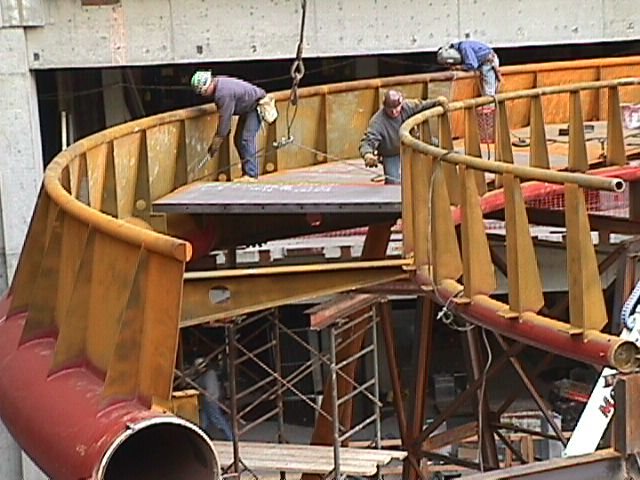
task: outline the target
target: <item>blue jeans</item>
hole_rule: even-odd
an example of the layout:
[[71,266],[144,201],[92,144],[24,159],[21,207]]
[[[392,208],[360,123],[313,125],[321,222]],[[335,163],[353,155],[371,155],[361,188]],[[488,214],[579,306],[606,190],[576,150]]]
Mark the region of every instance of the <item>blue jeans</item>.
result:
[[495,96],[499,86],[498,77],[496,72],[499,67],[499,61],[497,56],[494,54],[480,66],[481,86],[481,95],[486,96]]
[[202,398],[202,407],[200,413],[200,425],[203,430],[208,433],[208,429],[212,426],[217,427],[223,434],[226,440],[231,441],[233,438],[233,432],[230,424],[219,404],[215,401],[209,398]]
[[385,184],[401,184],[401,164],[400,155],[385,157],[383,159],[383,169],[385,177]]
[[256,138],[258,132],[260,128],[261,122],[257,109],[253,109],[248,113],[239,116],[236,130],[234,136],[234,144],[237,150],[241,160],[243,174],[257,179],[260,172],[259,162],[257,157]]

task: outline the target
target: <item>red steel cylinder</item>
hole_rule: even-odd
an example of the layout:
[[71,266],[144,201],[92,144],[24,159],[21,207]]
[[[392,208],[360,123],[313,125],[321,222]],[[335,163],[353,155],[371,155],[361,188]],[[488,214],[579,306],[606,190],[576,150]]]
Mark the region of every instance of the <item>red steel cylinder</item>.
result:
[[57,480],[100,479],[167,479],[192,478],[214,480],[219,477],[219,463],[211,442],[198,428],[186,421],[172,415],[149,409],[138,401],[125,401],[105,406],[101,393],[104,385],[103,380],[84,367],[74,367],[50,374],[55,345],[55,338],[42,338],[19,345],[26,314],[5,316],[10,301],[6,298],[0,302],[0,417],[16,441],[48,476]]

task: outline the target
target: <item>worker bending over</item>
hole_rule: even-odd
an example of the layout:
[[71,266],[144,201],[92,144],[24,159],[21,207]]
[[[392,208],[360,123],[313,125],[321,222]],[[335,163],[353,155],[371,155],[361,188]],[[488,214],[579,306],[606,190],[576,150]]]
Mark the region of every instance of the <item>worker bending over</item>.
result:
[[439,64],[455,68],[458,67],[468,71],[476,71],[480,73],[480,88],[482,96],[495,96],[499,89],[500,84],[502,80],[502,76],[499,70],[499,58],[492,48],[482,42],[469,40],[451,43],[438,49],[436,56]]

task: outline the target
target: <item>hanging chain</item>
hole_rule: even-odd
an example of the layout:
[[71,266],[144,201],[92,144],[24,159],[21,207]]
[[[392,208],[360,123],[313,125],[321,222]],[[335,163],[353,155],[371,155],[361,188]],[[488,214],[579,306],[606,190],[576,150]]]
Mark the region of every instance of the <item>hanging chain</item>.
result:
[[[292,79],[292,83],[289,100],[286,111],[287,127],[287,135],[279,141],[272,142],[275,148],[280,148],[291,143],[293,140],[291,133],[291,129],[297,113],[298,101],[298,90],[300,82],[305,73],[305,69],[302,57],[303,53],[304,39],[304,33],[306,18],[306,0],[301,0],[301,19],[299,39],[296,51],[296,57],[290,69],[290,75]],[[290,110],[293,105],[293,113],[290,115]]]
[[293,106],[297,106],[298,98],[298,88],[300,81],[304,75],[305,69],[302,57],[304,42],[304,33],[306,18],[306,0],[301,0],[301,19],[299,39],[297,46],[295,62],[294,60],[290,70],[290,74],[292,79],[292,84],[290,97],[290,101]]

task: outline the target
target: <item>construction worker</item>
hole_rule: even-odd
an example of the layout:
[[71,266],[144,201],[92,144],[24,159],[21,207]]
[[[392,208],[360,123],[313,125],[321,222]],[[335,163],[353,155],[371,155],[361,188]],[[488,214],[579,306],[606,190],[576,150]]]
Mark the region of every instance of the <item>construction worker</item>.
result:
[[359,144],[359,152],[365,163],[365,167],[374,168],[382,161],[385,180],[385,184],[399,184],[401,173],[400,148],[400,139],[399,130],[402,123],[415,114],[433,107],[442,102],[441,98],[437,100],[404,99],[403,94],[396,90],[388,90],[384,96],[382,107],[373,115],[369,122],[368,127]]
[[216,154],[225,138],[229,134],[231,127],[231,120],[233,115],[239,116],[234,139],[234,143],[241,160],[243,174],[252,179],[257,178],[260,172],[259,162],[257,156],[256,137],[261,125],[261,119],[257,110],[258,102],[266,96],[266,92],[261,88],[243,80],[227,76],[214,76],[211,71],[196,71],[191,78],[191,85],[196,94],[206,97],[211,97],[216,105],[219,113],[219,122],[215,133],[208,148],[208,154],[212,157]]
[[231,441],[233,438],[233,431],[230,424],[219,403],[220,399],[221,389],[216,369],[207,362],[205,358],[199,358],[195,360],[194,365],[197,369],[204,372],[197,379],[197,384],[203,391],[202,399],[200,407],[200,425],[203,430],[209,434],[210,427],[214,426],[218,428],[224,436],[225,440]]
[[499,70],[499,58],[492,48],[482,42],[470,40],[467,40],[449,44],[438,49],[436,56],[438,63],[444,65],[455,68],[461,68],[468,71],[478,71],[480,75],[481,94],[484,96],[495,96],[499,89],[499,86],[502,80],[502,76]]

